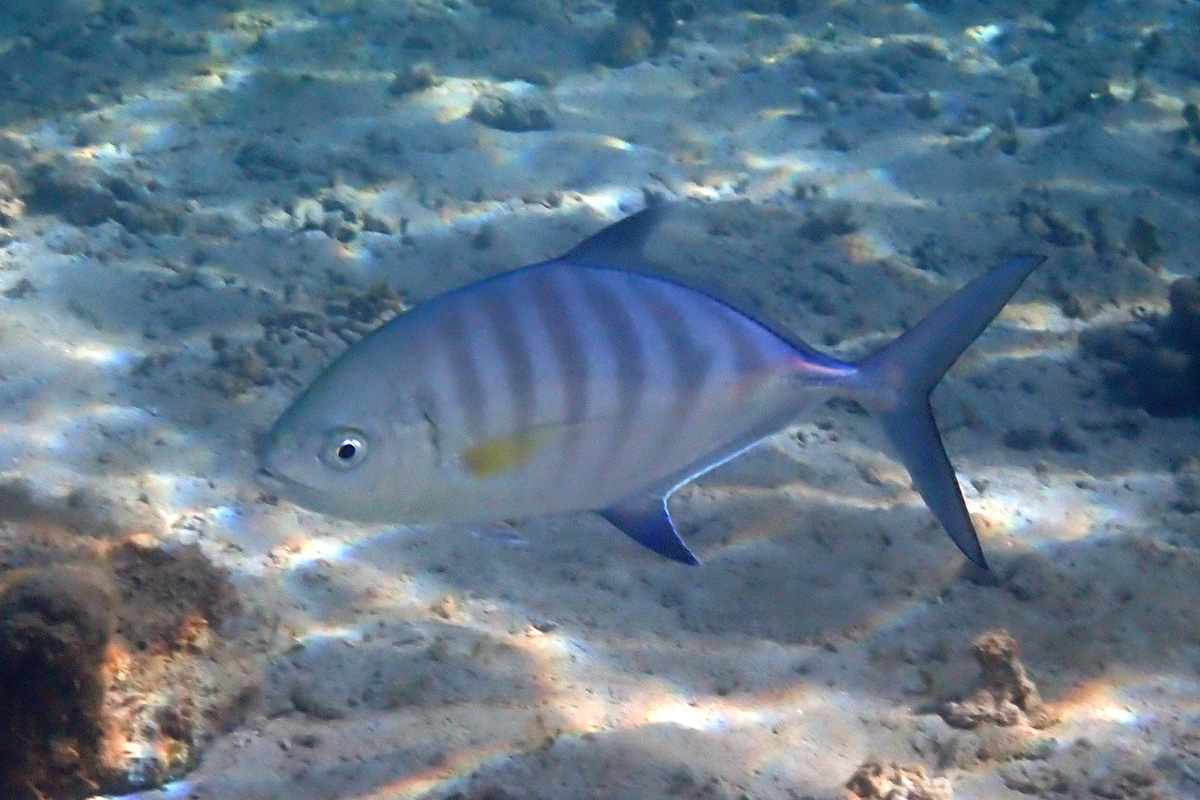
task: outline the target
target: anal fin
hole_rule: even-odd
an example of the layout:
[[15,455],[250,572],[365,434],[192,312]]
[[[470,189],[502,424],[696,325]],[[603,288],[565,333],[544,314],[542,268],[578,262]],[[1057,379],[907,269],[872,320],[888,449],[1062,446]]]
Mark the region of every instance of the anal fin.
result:
[[600,510],[599,514],[616,527],[640,544],[661,555],[687,565],[699,565],[700,561],[681,539],[672,522],[665,497],[655,492],[640,492],[622,498],[608,508]]

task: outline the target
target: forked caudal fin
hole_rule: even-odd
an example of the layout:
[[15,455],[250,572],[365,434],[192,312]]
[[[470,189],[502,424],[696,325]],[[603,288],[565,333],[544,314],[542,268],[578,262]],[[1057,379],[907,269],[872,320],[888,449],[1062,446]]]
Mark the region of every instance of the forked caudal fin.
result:
[[929,393],[962,352],[974,341],[1045,258],[1040,256],[1021,256],[973,280],[908,331],[859,363],[860,401],[877,414],[920,495],[960,550],[979,568],[989,569],[958,485],[956,475],[946,453],[929,404]]

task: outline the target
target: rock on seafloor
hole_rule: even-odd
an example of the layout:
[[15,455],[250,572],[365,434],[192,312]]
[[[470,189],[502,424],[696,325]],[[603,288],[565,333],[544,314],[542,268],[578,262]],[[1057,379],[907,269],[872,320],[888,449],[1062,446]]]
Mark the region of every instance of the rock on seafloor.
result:
[[8,800],[88,797],[98,792],[118,793],[157,786],[191,769],[203,744],[241,718],[258,684],[259,659],[245,651],[245,643],[224,633],[243,613],[226,573],[212,565],[194,545],[163,546],[144,530],[149,521],[116,505],[88,504],[86,491],[59,497],[41,494],[19,478],[0,485],[0,567],[0,731],[0,795]]
[[56,797],[89,795],[99,785],[103,770],[103,742],[106,724],[103,709],[106,685],[103,669],[107,649],[116,625],[116,593],[108,576],[95,569],[58,566],[14,570],[2,576],[0,586],[0,796],[8,798],[37,797],[38,793]]
[[1110,388],[1120,401],[1143,408],[1154,415],[1172,416],[1200,414],[1200,278],[1182,277],[1173,281],[1169,288],[1169,312],[1165,315],[1148,315],[1132,324],[1104,326],[1087,331],[1081,339],[1081,347],[1086,354],[1112,364],[1107,376]]

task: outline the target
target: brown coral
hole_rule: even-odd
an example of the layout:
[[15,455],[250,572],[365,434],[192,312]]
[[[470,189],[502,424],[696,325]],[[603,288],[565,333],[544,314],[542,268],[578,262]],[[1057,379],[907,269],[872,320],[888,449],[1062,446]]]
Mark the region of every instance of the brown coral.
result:
[[62,495],[44,495],[26,480],[14,479],[0,484],[0,641],[0,797],[4,800],[75,800],[101,793],[126,793],[163,784],[188,770],[211,738],[241,718],[253,697],[260,667],[246,640],[230,639],[221,624],[241,613],[237,595],[225,570],[212,564],[195,545],[162,546],[154,535],[140,531],[147,518],[82,487]]
[[1042,728],[1056,721],[1041,699],[1036,686],[1019,660],[1020,646],[1006,630],[983,633],[972,642],[971,653],[979,663],[982,671],[979,687],[972,696],[964,700],[947,702],[941,710],[941,715],[950,726],[972,730],[985,722],[1004,727],[1019,725]]
[[102,710],[105,688],[102,663],[115,626],[115,594],[107,576],[91,568],[57,566],[40,569],[15,570],[7,575],[0,590],[0,796],[14,800],[47,796],[66,797],[91,794],[96,790],[103,729]]
[[953,795],[949,780],[945,778],[930,778],[922,766],[905,767],[892,762],[884,763],[874,759],[868,759],[855,772],[847,782],[846,787],[852,797],[864,800],[951,800]]

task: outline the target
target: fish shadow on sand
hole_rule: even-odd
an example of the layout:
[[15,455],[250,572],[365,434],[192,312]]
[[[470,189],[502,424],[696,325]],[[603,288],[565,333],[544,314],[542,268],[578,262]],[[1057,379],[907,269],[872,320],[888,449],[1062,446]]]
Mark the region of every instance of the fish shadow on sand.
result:
[[[924,713],[969,690],[976,674],[967,646],[980,632],[1006,627],[1021,644],[1027,669],[1060,715],[1088,714],[1094,692],[1156,686],[1167,691],[1196,666],[1188,648],[1199,625],[1200,557],[1139,537],[1083,538],[1021,551],[991,552],[995,576],[964,581],[959,557],[917,503],[863,510],[887,491],[855,493],[851,504],[780,488],[772,496],[738,497],[738,472],[715,473],[680,499],[680,523],[707,565],[696,570],[656,559],[597,522],[575,517],[519,526],[527,547],[440,528],[383,531],[354,545],[349,556],[360,583],[382,586],[397,572],[436,600],[434,621],[397,622],[384,617],[353,632],[354,645],[335,637],[280,657],[269,671],[268,696],[276,698],[282,726],[326,719],[336,729],[385,711],[434,731],[428,717],[479,704],[499,705],[508,715],[473,746],[445,731],[434,753],[415,744],[392,750],[381,740],[366,749],[367,768],[351,776],[317,758],[309,777],[350,792],[388,781],[465,778],[426,796],[488,798],[538,776],[572,775],[580,796],[638,797],[653,785],[700,793],[705,785],[725,786],[707,770],[724,757],[745,764],[785,743],[793,754],[812,744],[812,730],[843,723],[847,708],[816,700],[833,691],[850,707],[885,704]],[[555,695],[555,687],[590,682],[633,688],[652,699],[637,717],[607,732],[578,735],[589,727],[579,707]],[[819,748],[811,756],[826,771],[817,777],[779,773],[778,783],[805,796],[831,792],[862,755]],[[563,658],[514,648],[496,629],[544,631]],[[325,612],[335,618],[363,599],[349,590]],[[835,469],[815,480],[837,486],[845,476]],[[710,764],[679,755],[699,750],[712,754]],[[1111,720],[1091,723],[1094,732],[1119,723]],[[783,715],[774,727],[760,723],[772,714]]]

